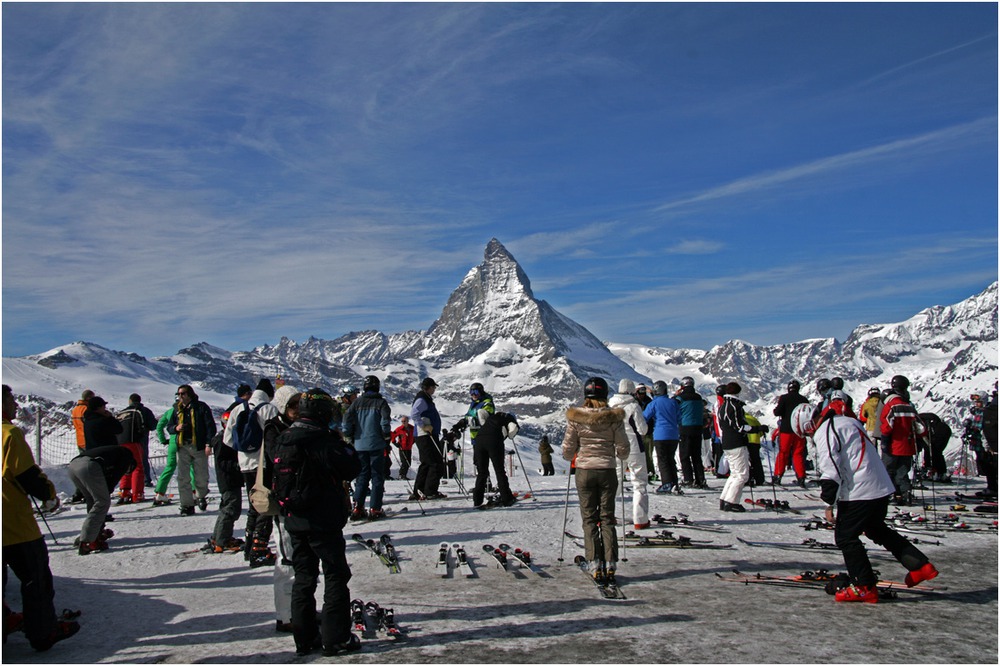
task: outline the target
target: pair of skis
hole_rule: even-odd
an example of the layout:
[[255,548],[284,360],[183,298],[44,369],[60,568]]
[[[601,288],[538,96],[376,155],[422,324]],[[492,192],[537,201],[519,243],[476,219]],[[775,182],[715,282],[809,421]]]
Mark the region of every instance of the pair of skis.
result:
[[[768,584],[776,586],[822,588],[830,595],[850,584],[850,577],[845,573],[836,574],[824,569],[820,569],[816,571],[806,571],[799,574],[784,576],[773,576],[760,573],[750,574],[734,569],[730,575],[714,574],[722,581],[749,584]],[[935,592],[948,589],[945,587],[918,585],[907,587],[904,582],[885,580],[879,580],[876,584],[880,591],[894,591]]]
[[686,536],[679,535],[675,536],[672,532],[664,530],[650,536],[641,535],[631,531],[625,532],[625,539],[633,542],[630,547],[647,548],[653,547],[666,548],[687,548],[710,549],[730,549],[732,544],[716,544],[712,541],[700,540],[693,540]]
[[397,574],[401,571],[395,549],[389,534],[383,534],[378,541],[371,539],[365,539],[361,534],[354,534],[352,538],[356,542],[365,547],[383,563],[389,570],[389,574]]
[[354,629],[360,633],[363,638],[374,638],[379,631],[394,639],[402,638],[404,634],[396,623],[393,608],[384,608],[374,601],[370,601],[366,603],[359,599],[354,599],[351,603],[351,613]]
[[590,564],[584,556],[579,555],[574,558],[574,562],[584,574],[597,588],[604,599],[613,600],[624,600],[627,598],[617,582],[615,575],[602,568],[599,573],[592,572]]
[[454,551],[456,562],[456,569],[468,578],[474,577],[475,574],[463,545],[459,543],[450,544],[443,542],[439,545],[438,558],[435,569],[436,573],[443,578],[449,577],[450,573],[450,561],[449,557],[450,551]]
[[701,523],[694,523],[686,514],[680,513],[674,516],[667,517],[657,514],[652,517],[652,521],[659,525],[676,526],[681,526],[687,529],[691,529],[705,531],[720,533],[727,533],[730,531],[718,525],[709,525]]
[[506,571],[513,571],[507,567],[511,560],[518,562],[520,566],[527,569],[533,573],[541,577],[543,571],[532,562],[530,552],[522,549],[513,547],[507,544],[502,543],[495,547],[489,544],[483,545],[483,550],[494,557],[500,568]]
[[759,498],[755,501],[745,497],[744,502],[748,504],[765,508],[767,510],[772,510],[778,512],[784,512],[796,514],[802,514],[799,510],[792,508],[786,500],[776,500],[765,498]]

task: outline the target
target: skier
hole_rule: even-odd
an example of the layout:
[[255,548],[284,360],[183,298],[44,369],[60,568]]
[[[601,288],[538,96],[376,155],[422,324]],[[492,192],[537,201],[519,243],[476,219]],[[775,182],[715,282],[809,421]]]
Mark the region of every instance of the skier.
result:
[[83,418],[86,444],[86,449],[111,446],[118,446],[117,435],[121,434],[123,430],[121,423],[107,410],[107,403],[101,396],[94,396],[88,403],[88,408]]
[[805,489],[806,469],[806,441],[794,433],[791,428],[791,412],[799,405],[808,401],[800,393],[801,384],[795,379],[788,382],[785,393],[779,397],[773,414],[779,418],[779,429],[778,452],[775,458],[772,480],[772,485],[780,485],[782,477],[788,465],[792,466],[799,486]]
[[408,479],[408,472],[412,463],[412,450],[414,443],[414,429],[407,415],[403,415],[400,420],[402,424],[393,431],[390,440],[391,444],[399,448],[400,463],[399,478],[402,480]]
[[924,432],[925,428],[920,421],[916,410],[909,401],[909,381],[905,376],[897,375],[891,379],[891,393],[885,401],[880,418],[880,429],[883,436],[882,447],[882,459],[895,487],[895,500],[897,505],[909,505],[912,500],[911,483],[909,475],[913,457],[916,453],[916,437]]
[[[481,410],[485,410],[489,414],[495,414],[496,410],[493,397],[485,391],[483,384],[475,381],[469,388],[470,404],[463,423],[469,428],[470,439],[474,454],[473,459],[475,467],[477,458],[475,454],[476,446],[476,438],[481,424],[478,415]],[[483,471],[489,481],[489,472],[488,468]],[[477,467],[476,472],[478,484],[480,473]],[[451,456],[449,456],[449,468],[451,465]]]
[[[244,558],[251,568],[273,565],[277,556],[268,548],[273,528],[273,520],[271,516],[261,516],[249,499],[250,494],[256,479],[260,453],[258,449],[252,451],[240,450],[236,451],[243,480],[243,486],[248,498],[248,508],[245,527]],[[238,437],[236,431],[240,424],[240,415],[246,412],[243,424],[250,418],[256,418],[261,433],[268,420],[278,415],[278,409],[270,402],[274,391],[268,378],[262,378],[248,400],[242,399],[231,408],[229,421],[224,432],[223,441],[224,445],[235,450]]]
[[654,491],[658,494],[683,494],[679,485],[675,460],[679,438],[679,426],[680,404],[667,394],[668,390],[666,382],[660,380],[653,383],[653,400],[644,408],[643,415],[653,433],[653,441],[662,484]]
[[704,408],[707,403],[695,389],[695,383],[692,377],[686,376],[681,379],[681,387],[675,399],[679,402],[680,410],[679,433],[680,439],[679,448],[684,485],[707,490],[710,489],[705,480],[704,467],[702,460],[702,437]]
[[928,477],[935,482],[947,483],[951,480],[947,475],[947,465],[943,453],[953,433],[948,424],[935,413],[921,413],[917,415],[928,430],[924,433],[925,447],[924,465]]
[[[180,514],[186,516],[194,515],[196,499],[203,511],[207,510],[208,478],[207,457],[205,451],[207,445],[216,432],[214,417],[208,405],[200,401],[191,386],[186,384],[178,387],[177,396],[166,431],[176,436],[178,455],[178,487],[180,498]],[[194,470],[196,498],[191,488],[184,482]]]
[[[343,418],[343,435],[352,441],[361,465],[361,470],[355,481],[351,520],[376,520],[385,517],[382,507],[385,476],[384,458],[390,436],[391,412],[389,405],[380,392],[381,382],[377,376],[371,375],[364,378],[363,394],[351,404]],[[365,510],[365,499],[369,492],[369,483],[371,495],[370,511]]]
[[[144,483],[144,487],[153,487],[149,457],[149,434],[156,428],[157,419],[152,411],[142,403],[140,394],[134,393],[129,396],[129,406],[117,415],[119,419],[123,424],[124,431],[119,437],[119,443],[135,442],[139,445],[142,455],[143,462],[142,467]],[[141,498],[144,494],[143,488],[139,488],[138,492],[132,492]]]
[[793,430],[800,436],[812,436],[817,445],[817,466],[820,473],[821,497],[826,504],[825,519],[835,524],[835,542],[842,552],[852,584],[835,593],[835,601],[878,603],[877,576],[873,570],[865,547],[860,539],[861,535],[886,548],[908,571],[905,579],[906,585],[911,587],[938,575],[938,571],[922,552],[886,524],[885,520],[894,485],[886,469],[877,458],[877,449],[857,419],[829,411],[817,425],[812,418],[812,409],[806,402],[795,409],[791,417]]
[[237,452],[223,443],[224,432],[231,412],[224,412],[220,420],[222,428],[213,437],[210,444],[214,457],[217,485],[220,496],[218,514],[209,543],[210,551],[214,553],[221,553],[235,548],[244,549],[244,541],[233,538],[234,526],[242,511],[243,476],[240,470]]
[[[4,384],[2,388],[2,524],[3,583],[6,587],[8,566],[20,581],[23,613],[21,620],[24,632],[32,647],[39,652],[48,650],[57,642],[73,636],[80,628],[78,622],[57,620],[53,602],[54,591],[48,551],[32,510],[30,496],[42,501],[43,511],[54,511],[60,504],[54,485],[35,462],[22,430],[13,424],[18,406],[10,386]],[[4,602],[4,639],[6,643],[7,628],[15,623],[11,612]]]
[[990,401],[984,409],[982,424],[982,433],[986,443],[985,452],[986,474],[987,488],[982,491],[984,499],[991,499],[996,502],[998,487],[998,414],[997,391],[994,387]]
[[110,535],[104,528],[110,505],[110,493],[122,475],[134,468],[136,463],[131,451],[116,444],[115,445],[87,449],[69,463],[67,470],[70,478],[83,492],[88,511],[81,528],[78,554],[83,555],[108,549],[107,541]]
[[[91,389],[87,389],[82,392],[81,397],[71,411],[71,420],[74,428],[77,446],[79,451],[85,450],[86,446],[86,442],[83,424],[83,419],[89,403],[90,398],[94,397],[95,393]],[[83,501],[83,492],[77,487],[70,502],[73,503],[78,503]]]
[[634,383],[628,379],[622,379],[619,384],[618,391],[609,401],[609,406],[623,410],[625,431],[629,444],[629,453],[627,463],[631,472],[633,492],[632,504],[633,522],[635,529],[644,529],[650,526],[648,510],[648,473],[643,439],[648,427],[640,406],[634,397]]
[[[292,565],[292,546],[290,536],[284,524],[285,518],[279,514],[272,518],[277,535],[275,540],[277,553],[274,569],[273,582],[276,619],[276,632],[292,632],[291,598],[294,576]],[[280,434],[288,429],[299,416],[300,391],[294,386],[283,383],[276,390],[272,403],[279,413],[267,421],[264,427],[264,453],[260,469],[261,481],[265,488],[273,488],[273,471],[272,456],[275,444]]]
[[441,430],[441,419],[433,400],[433,395],[438,385],[432,378],[426,377],[421,381],[420,390],[415,397],[411,407],[411,419],[416,429],[417,436],[415,442],[420,458],[420,463],[414,483],[414,491],[408,498],[412,501],[422,499],[445,499],[445,495],[439,491],[440,480],[445,472],[443,453],[437,444]]
[[507,438],[513,439],[518,430],[518,425],[515,417],[509,413],[501,412],[490,413],[484,406],[476,416],[476,421],[479,425],[477,436],[473,445],[473,453],[476,472],[476,480],[472,495],[473,505],[477,508],[487,508],[484,504],[485,493],[489,477],[489,467],[492,462],[497,488],[499,494],[499,505],[506,507],[515,504],[504,465],[505,448],[504,443]]
[[600,583],[613,583],[618,559],[618,548],[615,529],[615,502],[618,484],[616,459],[625,461],[629,454],[629,444],[624,425],[625,414],[623,410],[607,406],[609,390],[606,380],[593,376],[584,383],[584,404],[580,407],[571,407],[566,411],[567,426],[562,447],[563,458],[569,461],[576,458],[576,479],[585,543],[586,559],[590,564],[592,576]]
[[[177,442],[176,434],[168,434],[165,429],[173,415],[173,407],[170,407],[159,419],[156,427],[157,437],[161,445],[166,448],[166,458],[164,467],[155,485],[153,506],[162,506],[170,503],[170,498],[166,496],[166,491],[177,467]],[[189,479],[191,489],[196,487],[194,467],[189,470]],[[180,480],[177,485],[180,486]]]
[[873,441],[877,441],[878,420],[881,400],[881,392],[876,386],[869,389],[866,400],[862,405],[859,415],[860,422],[864,423],[869,436]]
[[[320,388],[312,388],[300,395],[298,419],[278,436],[267,455],[273,467],[273,486],[292,545],[292,563],[295,574],[291,602],[291,618],[297,656],[305,656],[321,646],[325,657],[361,649],[361,642],[350,630],[350,592],[348,585],[351,575],[343,532],[349,513],[349,498],[345,485],[358,475],[360,465],[353,450],[337,432],[329,429],[334,409],[333,397]],[[321,622],[317,623],[315,594],[321,562],[324,579],[324,593]]]
[[543,470],[543,476],[551,476],[555,474],[554,469],[552,455],[554,451],[549,441],[548,435],[543,435],[539,441],[538,450]]
[[743,488],[749,479],[751,467],[749,457],[747,434],[751,432],[767,433],[766,426],[751,426],[746,422],[743,402],[736,397],[741,391],[741,386],[735,381],[725,385],[721,403],[718,408],[717,416],[725,459],[728,463],[730,473],[720,496],[720,511],[745,512],[740,500]]

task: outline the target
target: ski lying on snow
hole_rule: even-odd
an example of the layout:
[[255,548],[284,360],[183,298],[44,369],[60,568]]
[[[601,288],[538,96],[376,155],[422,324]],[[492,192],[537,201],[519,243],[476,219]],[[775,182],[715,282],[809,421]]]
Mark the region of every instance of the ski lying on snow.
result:
[[[394,548],[390,548],[390,552],[387,553],[382,541],[376,541],[372,539],[365,539],[361,534],[354,534],[352,539],[356,542],[370,550],[372,554],[378,557],[381,562],[387,566],[390,574],[400,573],[400,568],[395,553]],[[383,535],[383,538],[389,539],[388,535]]]
[[585,557],[579,555],[574,558],[574,562],[583,573],[598,589],[604,599],[615,600],[626,600],[626,597],[616,582],[612,583],[595,579],[589,569],[589,563]]
[[790,507],[787,501],[781,500],[776,501],[771,499],[759,498],[755,501],[753,501],[749,498],[745,498],[744,502],[751,505],[761,507],[767,510],[772,510],[778,512],[786,512],[796,514],[801,514],[801,511]]
[[499,549],[503,551],[515,559],[523,566],[533,573],[540,576],[542,575],[542,570],[532,563],[530,552],[517,548],[513,548],[509,545],[505,544],[499,544]]
[[659,525],[680,526],[689,529],[722,533],[728,533],[729,530],[721,526],[698,523],[691,521],[687,516],[683,514],[667,517],[657,514],[652,517],[652,521]]
[[732,547],[730,543],[725,545],[703,540],[694,540],[682,535],[674,536],[670,531],[662,531],[653,536],[640,535],[633,532],[626,532],[625,539],[631,542],[629,547],[647,548],[647,547],[670,548],[709,549],[728,549]]
[[474,571],[468,559],[464,546],[460,543],[456,543],[451,545],[456,557],[456,567],[458,571],[460,571],[468,578],[474,577]]
[[401,631],[395,623],[394,611],[390,608],[384,609],[376,602],[370,601],[365,604],[364,613],[366,624],[394,639],[404,636]]
[[449,552],[449,546],[447,543],[443,542],[439,544],[438,557],[435,568],[435,572],[443,578],[447,578],[449,574],[449,560],[448,556]]
[[737,537],[738,541],[748,546],[755,547],[767,547],[791,550],[840,550],[835,544],[819,542],[814,539],[806,539],[799,543],[791,542],[779,542],[757,541],[748,540],[741,537]]
[[500,568],[505,571],[510,571],[507,566],[507,561],[508,563],[506,552],[500,548],[495,548],[490,544],[483,545],[483,550],[493,556],[496,560]]
[[[816,571],[806,571],[799,574],[780,576],[775,576],[758,573],[750,574],[734,569],[731,576],[725,576],[716,572],[717,577],[723,580],[730,580],[735,582],[760,583],[774,582],[779,583],[793,583],[805,586],[818,587],[827,587],[828,593],[847,586],[850,580],[846,573],[835,574],[825,569],[820,569]],[[919,585],[907,587],[905,582],[886,580],[879,580],[876,585],[883,589],[893,589],[901,591],[929,592],[944,591],[947,587]]]

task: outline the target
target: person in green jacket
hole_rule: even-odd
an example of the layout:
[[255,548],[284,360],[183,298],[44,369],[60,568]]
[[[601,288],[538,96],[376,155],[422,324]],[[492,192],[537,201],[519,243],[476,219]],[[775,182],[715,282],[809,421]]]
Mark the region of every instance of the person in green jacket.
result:
[[[166,447],[167,451],[166,463],[155,487],[154,507],[170,503],[169,498],[165,494],[170,481],[174,475],[177,465],[177,443],[175,434],[168,434],[165,429],[173,414],[173,407],[170,407],[160,418],[156,427],[157,436],[161,445]],[[192,488],[195,484],[194,470],[192,466],[190,472]]]

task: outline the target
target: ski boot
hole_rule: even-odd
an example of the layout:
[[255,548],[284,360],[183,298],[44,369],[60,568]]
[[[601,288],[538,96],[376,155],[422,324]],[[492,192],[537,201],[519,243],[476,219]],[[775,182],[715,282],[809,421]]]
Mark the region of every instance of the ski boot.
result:
[[368,522],[379,520],[385,518],[386,515],[383,509],[372,509],[368,511],[367,518]]
[[877,603],[879,599],[879,595],[877,587],[851,584],[835,593],[835,600],[838,602],[852,602]]
[[911,571],[906,574],[905,581],[907,587],[912,587],[924,581],[934,579],[939,573],[932,563],[926,562],[922,567],[914,571]]
[[103,541],[99,539],[91,542],[81,542],[78,552],[79,555],[87,555],[96,552],[104,551],[108,549],[107,541]]
[[75,621],[67,621],[59,620],[49,636],[43,639],[31,641],[32,647],[39,652],[47,651],[56,643],[71,637],[79,631],[80,627],[79,623]]
[[274,565],[276,561],[276,554],[269,550],[267,542],[255,538],[253,544],[249,557],[249,564],[250,568],[256,568],[266,566]]
[[368,519],[368,514],[362,506],[355,504],[350,516],[349,519],[353,522],[364,520]]
[[153,501],[153,506],[155,507],[164,506],[170,504],[171,502],[170,498],[165,495],[161,493],[155,493]]

